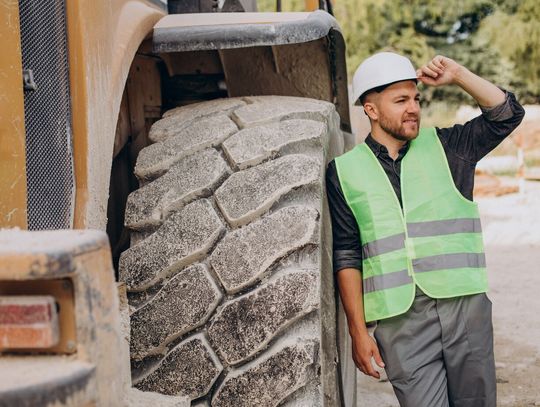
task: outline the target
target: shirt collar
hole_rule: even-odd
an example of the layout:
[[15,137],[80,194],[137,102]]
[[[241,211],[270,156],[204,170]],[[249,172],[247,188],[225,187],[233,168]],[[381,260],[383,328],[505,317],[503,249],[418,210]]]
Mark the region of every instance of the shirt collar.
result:
[[[372,137],[370,132],[365,140],[365,141],[369,148],[372,150],[376,157],[378,157],[381,155],[388,156],[388,151],[386,147],[378,142]],[[407,153],[410,143],[408,140],[399,151],[398,155],[398,159],[401,159]]]

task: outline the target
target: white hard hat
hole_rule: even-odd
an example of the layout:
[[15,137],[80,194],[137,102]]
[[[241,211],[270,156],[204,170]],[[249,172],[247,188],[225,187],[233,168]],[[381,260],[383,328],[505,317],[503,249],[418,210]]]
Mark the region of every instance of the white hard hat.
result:
[[416,72],[411,62],[408,58],[392,52],[382,52],[373,55],[364,60],[356,70],[353,77],[353,98],[355,105],[359,105],[361,96],[367,91],[381,86],[404,80],[417,80]]

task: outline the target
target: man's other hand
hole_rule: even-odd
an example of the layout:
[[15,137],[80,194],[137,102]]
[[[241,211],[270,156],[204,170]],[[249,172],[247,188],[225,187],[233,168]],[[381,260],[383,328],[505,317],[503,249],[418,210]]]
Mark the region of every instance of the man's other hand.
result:
[[430,86],[441,86],[455,83],[458,76],[463,67],[452,59],[439,55],[416,71],[418,79],[423,83]]
[[352,337],[352,354],[355,364],[358,368],[361,371],[365,374],[378,379],[380,378],[380,374],[373,366],[371,359],[373,358],[378,366],[382,368],[385,366],[380,355],[377,345],[374,339],[366,332],[362,334]]

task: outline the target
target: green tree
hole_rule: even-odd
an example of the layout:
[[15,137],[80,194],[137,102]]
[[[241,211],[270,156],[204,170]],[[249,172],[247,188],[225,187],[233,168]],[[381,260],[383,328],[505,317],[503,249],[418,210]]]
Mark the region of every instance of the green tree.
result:
[[[516,91],[523,102],[538,102],[540,97],[540,7],[538,0],[448,0],[444,2],[437,0],[333,0],[334,14],[340,25],[347,45],[347,64],[350,78],[363,59],[376,52],[388,50],[401,53],[409,57],[417,67],[438,54],[445,55],[463,64],[476,73],[499,85]],[[441,101],[451,104],[474,103],[465,93],[453,87],[427,88],[423,93],[426,103]],[[298,11],[304,8],[303,0],[282,0],[283,11]],[[275,0],[259,0],[259,10],[270,11],[275,10]]]
[[[377,38],[377,45],[380,50],[393,49],[410,57],[417,66],[424,64],[434,56],[440,54],[450,57],[465,65],[478,74],[504,86],[508,84],[504,74],[507,67],[499,64],[500,57],[496,50],[489,48],[484,48],[475,42],[474,38],[478,31],[482,20],[494,12],[494,6],[489,2],[482,0],[452,0],[444,2],[432,0],[387,0],[385,6],[382,11],[385,24],[382,30],[378,33],[373,33]],[[442,101],[450,104],[473,103],[474,101],[458,89],[451,87],[426,88],[423,95],[426,104],[436,101]]]
[[511,87],[518,92],[521,102],[540,103],[540,3],[536,0],[515,0],[507,2],[502,2],[496,12],[483,21],[479,31],[478,42],[485,46],[489,46],[497,50],[502,57],[502,62],[512,67]]
[[[282,11],[305,11],[304,9],[305,5],[304,0],[281,0]],[[272,12],[276,11],[277,0],[257,0],[257,7],[260,12]]]

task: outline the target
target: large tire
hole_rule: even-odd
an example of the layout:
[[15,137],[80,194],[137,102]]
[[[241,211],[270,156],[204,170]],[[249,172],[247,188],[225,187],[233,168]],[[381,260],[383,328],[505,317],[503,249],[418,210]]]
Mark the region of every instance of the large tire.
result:
[[337,405],[342,403],[336,342],[336,307],[331,264],[330,229],[324,194],[324,172],[327,161],[343,151],[343,138],[339,128],[339,118],[332,104],[315,100],[289,97],[266,96],[215,100],[171,110],[151,128],[150,137],[155,143],[141,151],[134,170],[142,186],[128,197],[125,225],[132,230],[132,246],[120,257],[120,278],[128,286],[131,308],[131,353],[134,384],[138,389],[172,395],[182,395],[213,406],[304,406]]

